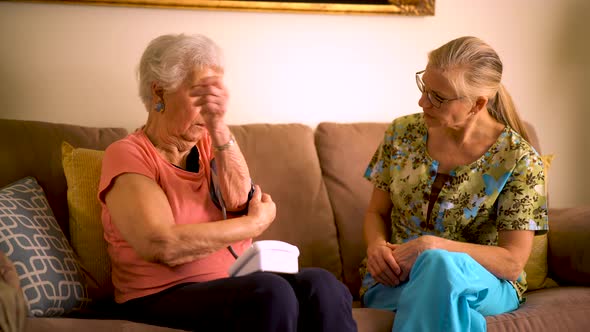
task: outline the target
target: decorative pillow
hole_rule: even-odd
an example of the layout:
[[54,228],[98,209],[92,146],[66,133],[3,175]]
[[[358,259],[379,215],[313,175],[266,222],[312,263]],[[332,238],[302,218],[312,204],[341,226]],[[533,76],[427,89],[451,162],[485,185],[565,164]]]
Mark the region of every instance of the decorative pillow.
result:
[[73,251],[55,218],[42,189],[34,177],[27,177],[0,189],[0,251],[5,252],[9,259],[13,262],[19,276],[20,282],[29,310],[29,315],[41,317],[58,316],[83,308],[88,301],[87,290],[83,281],[82,271]]
[[[526,278],[528,285],[528,291],[544,288],[553,287],[558,285],[551,279],[547,277],[548,271],[547,255],[548,247],[548,243],[547,234],[534,236],[533,247],[526,265],[524,269],[526,273]],[[548,187],[548,171],[554,156],[553,154],[549,155],[542,155],[541,157],[544,165],[545,185],[546,191]]]
[[86,271],[97,284],[88,286],[92,300],[110,299],[113,295],[113,288],[111,278],[111,267],[107,249],[107,244],[103,236],[103,228],[101,218],[101,206],[97,196],[100,177],[102,160],[104,151],[79,148],[75,148],[67,142],[62,142],[62,162],[67,184],[67,197],[69,212],[70,239],[73,247]]
[[526,278],[528,286],[527,291],[531,291],[543,288],[555,287],[558,284],[550,278],[547,277],[548,272],[547,253],[548,243],[547,234],[535,235],[533,242],[533,247],[528,261],[524,269],[526,273]]

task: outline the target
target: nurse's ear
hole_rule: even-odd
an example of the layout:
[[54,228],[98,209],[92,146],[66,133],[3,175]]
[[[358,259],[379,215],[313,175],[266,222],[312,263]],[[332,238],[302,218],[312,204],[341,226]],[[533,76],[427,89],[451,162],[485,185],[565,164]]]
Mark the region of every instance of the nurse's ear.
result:
[[486,110],[487,108],[488,98],[486,97],[480,96],[479,98],[478,96],[470,111],[470,113],[474,114],[474,115],[483,110]]

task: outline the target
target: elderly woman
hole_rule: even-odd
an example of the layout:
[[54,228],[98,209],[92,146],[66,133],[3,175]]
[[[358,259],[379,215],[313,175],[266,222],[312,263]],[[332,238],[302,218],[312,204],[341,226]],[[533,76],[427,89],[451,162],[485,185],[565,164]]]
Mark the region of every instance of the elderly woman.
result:
[[[351,296],[346,287],[327,271],[313,268],[301,270],[298,274],[286,276],[261,272],[239,277],[228,278],[228,269],[235,260],[233,252],[242,253],[254,237],[259,235],[274,221],[276,209],[271,197],[252,184],[246,162],[224,119],[227,108],[228,92],[222,81],[223,68],[219,46],[204,36],[166,35],[153,39],[143,54],[139,67],[140,96],[148,112],[147,123],[140,129],[110,146],[104,155],[99,191],[105,237],[112,264],[112,280],[115,287],[115,298],[128,319],[186,330],[215,331],[249,330],[256,331],[356,331],[356,325],[352,317]],[[239,216],[228,220],[224,218],[225,209]],[[214,192],[222,193],[218,200]]]
[[508,94],[501,83],[502,63],[494,50],[478,38],[463,37],[451,41],[430,53],[426,69],[415,74],[421,97],[418,104],[424,112],[407,116],[394,120],[368,166],[365,175],[375,186],[364,221],[364,231],[367,244],[367,259],[363,274],[362,301],[365,306],[396,311],[393,331],[486,331],[486,317],[518,309],[527,286],[523,269],[531,251],[534,232],[547,230],[547,211],[542,160],[527,141],[527,135]]

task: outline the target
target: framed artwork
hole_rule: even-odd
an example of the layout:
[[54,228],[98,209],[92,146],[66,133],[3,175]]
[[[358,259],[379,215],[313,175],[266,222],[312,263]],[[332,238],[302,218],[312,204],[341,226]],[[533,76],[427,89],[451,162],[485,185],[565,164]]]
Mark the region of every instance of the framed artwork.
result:
[[[291,12],[306,13],[349,14],[385,14],[419,16],[429,16],[434,15],[434,6],[435,0],[293,0],[285,1],[263,0],[254,1],[244,0],[237,1],[231,0],[31,0],[27,2],[60,3],[69,3],[103,5],[155,7],[199,9],[226,10],[259,11]],[[25,0],[8,0],[12,1],[27,1]]]

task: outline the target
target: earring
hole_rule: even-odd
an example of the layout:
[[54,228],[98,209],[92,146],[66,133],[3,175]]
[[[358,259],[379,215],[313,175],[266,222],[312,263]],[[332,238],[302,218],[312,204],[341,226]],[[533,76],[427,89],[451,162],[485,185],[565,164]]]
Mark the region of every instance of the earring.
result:
[[165,107],[163,102],[157,102],[155,106],[155,110],[156,112],[160,112],[164,111],[164,109]]

